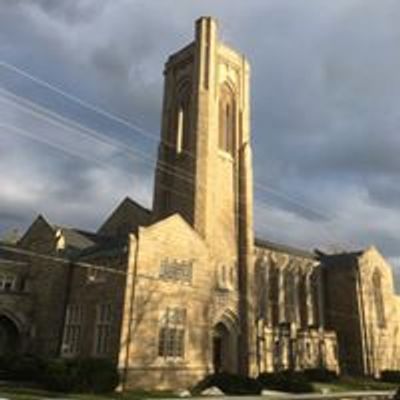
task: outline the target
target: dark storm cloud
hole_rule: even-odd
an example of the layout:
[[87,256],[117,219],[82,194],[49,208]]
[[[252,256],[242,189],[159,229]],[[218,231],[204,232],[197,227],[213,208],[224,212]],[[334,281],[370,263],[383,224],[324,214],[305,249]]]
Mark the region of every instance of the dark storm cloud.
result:
[[[54,18],[64,20],[69,23],[85,23],[97,17],[97,15],[101,13],[110,1],[105,0],[99,1],[65,1],[43,0],[30,0],[29,6],[33,8],[36,7],[52,16]],[[27,5],[27,0],[14,0],[15,4],[23,7]]]
[[[7,3],[0,17],[0,58],[19,65],[88,101],[99,105],[147,129],[153,136],[146,139],[132,129],[90,112],[68,106],[54,95],[43,95],[46,104],[120,140],[128,146],[144,148],[154,158],[156,151],[162,96],[162,67],[167,56],[193,39],[193,20],[202,15],[214,15],[221,21],[221,38],[247,55],[252,65],[252,124],[256,181],[285,194],[256,190],[257,202],[262,203],[265,217],[257,219],[257,230],[306,247],[330,246],[330,240],[352,247],[378,243],[393,260],[399,260],[400,250],[397,228],[400,223],[397,183],[400,179],[399,136],[400,53],[398,47],[400,36],[400,4],[395,0],[337,0],[330,2],[275,0],[255,0],[250,3],[229,0],[196,2],[185,0],[135,1],[121,0],[115,1],[81,0],[73,1],[21,1]],[[62,162],[53,162],[52,175],[56,184],[42,205],[56,216],[74,224],[87,212],[87,224],[93,224],[100,215],[84,207],[85,197],[101,199],[99,208],[107,209],[126,193],[135,196],[134,176],[147,187],[138,194],[150,203],[152,162],[133,164],[120,152],[112,152],[109,161],[117,166],[116,171],[87,163],[80,166],[80,177],[74,176],[74,169]],[[38,89],[19,79],[18,90],[28,96],[38,97]],[[51,205],[75,197],[74,207],[63,210]],[[31,164],[40,163],[39,151],[28,158]],[[116,191],[102,187],[115,181]],[[38,204],[27,199],[23,204]],[[40,182],[42,171],[35,178]],[[335,231],[335,239],[328,234]]]

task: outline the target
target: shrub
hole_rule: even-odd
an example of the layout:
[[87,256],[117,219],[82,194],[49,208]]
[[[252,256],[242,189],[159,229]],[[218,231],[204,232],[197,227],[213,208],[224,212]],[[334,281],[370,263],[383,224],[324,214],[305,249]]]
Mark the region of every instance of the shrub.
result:
[[400,383],[400,371],[398,370],[385,370],[381,372],[381,377],[380,379],[384,382],[396,383]]
[[45,364],[44,360],[34,356],[26,355],[8,355],[10,356],[5,356],[0,359],[0,363],[1,377],[3,379],[17,381],[38,381],[42,375],[45,368]]
[[73,391],[77,387],[78,379],[78,373],[77,369],[76,362],[71,360],[57,359],[51,360],[47,363],[42,379],[42,382],[46,389],[51,390],[65,392]]
[[304,373],[300,372],[285,370],[287,371],[283,371],[275,373],[261,373],[257,379],[263,388],[268,389],[287,392],[294,393],[309,393],[314,391],[312,384],[308,380]]
[[324,368],[315,368],[313,369],[308,369],[304,370],[304,374],[307,379],[311,381],[319,382],[323,382],[327,383],[332,382],[338,379],[337,373],[334,371],[329,370]]
[[193,395],[200,394],[204,390],[210,387],[215,386],[228,395],[257,395],[261,393],[262,388],[259,382],[255,379],[239,375],[226,373],[218,373],[216,374],[210,375],[198,383],[192,390]]
[[48,362],[44,375],[43,383],[46,388],[50,390],[65,392],[82,392],[105,393],[113,391],[118,384],[119,380],[119,376],[115,365],[110,360],[89,358],[85,359],[78,359],[72,360],[58,359]]
[[88,359],[83,359],[78,362],[78,369],[79,377],[78,390],[83,391],[87,391],[97,393],[105,393],[113,391],[119,383],[119,376],[115,366],[109,359],[100,359],[86,358]]

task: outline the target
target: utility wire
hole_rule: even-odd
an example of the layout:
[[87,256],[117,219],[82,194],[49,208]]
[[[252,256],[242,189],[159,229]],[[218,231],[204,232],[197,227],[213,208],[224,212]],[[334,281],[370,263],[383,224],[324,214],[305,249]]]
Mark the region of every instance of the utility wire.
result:
[[[126,271],[122,271],[115,269],[85,262],[75,261],[65,258],[58,257],[19,248],[15,248],[11,246],[0,245],[0,250],[31,257],[34,257],[50,261],[55,261],[60,263],[63,265],[55,265],[61,267],[71,265],[82,268],[87,269],[91,271],[96,270],[108,273],[109,274],[116,274],[122,276],[127,276]],[[276,307],[274,313],[279,314],[279,309],[292,309],[297,310],[301,313],[301,304],[289,304],[275,300],[269,299],[268,305],[271,306],[270,311],[272,315],[274,312],[272,307]],[[355,312],[353,313],[336,311],[328,309],[324,314],[325,320],[328,315],[334,315],[342,317],[347,320],[359,320],[359,315]],[[154,277],[150,275],[139,273],[137,277],[158,281],[164,281],[157,276]],[[310,281],[308,285],[312,288],[319,288],[319,283]],[[201,289],[201,287],[191,285],[187,286],[182,284],[182,288]],[[365,325],[377,326],[375,321],[366,321]],[[371,298],[375,298],[373,294],[364,293],[364,297]],[[390,322],[396,322],[400,323],[400,319],[394,319],[390,318]],[[307,299],[303,299],[303,306],[306,305],[305,300]],[[205,295],[207,295],[208,291],[204,291]],[[316,312],[314,306],[312,312]],[[277,322],[274,326],[280,326]]]
[[[82,135],[88,135],[101,142],[111,146],[131,157],[130,151],[125,147],[123,147],[121,142],[112,139],[91,129],[85,127],[73,121],[52,112],[40,106],[35,105],[31,102],[26,100],[3,89],[0,89],[0,101],[5,101],[14,105],[16,101],[20,101],[23,104],[15,104],[19,107],[29,112],[36,117],[45,119],[46,121],[68,129],[78,129]],[[171,175],[192,183],[195,181],[187,175],[182,175],[182,171],[176,172],[164,166],[165,163],[159,163],[157,168],[162,171],[164,171]],[[74,153],[59,146],[55,145],[48,140],[42,137],[38,138],[30,133],[19,130],[21,134],[30,137],[31,139],[38,140],[46,144],[73,155]],[[144,158],[148,165],[150,160],[152,167],[154,158],[150,157],[143,152],[137,151],[137,154],[132,155],[135,161],[139,161],[138,158]],[[11,96],[12,100],[5,98],[1,98],[1,93]],[[276,189],[268,188],[263,189],[267,191],[277,193]],[[257,201],[254,207],[259,208],[264,208]],[[81,158],[85,159],[86,157],[79,153],[75,153]],[[331,240],[332,232],[329,232],[329,240]],[[91,158],[90,160],[99,163],[96,159]],[[4,123],[2,127],[7,127]]]
[[[43,137],[31,134],[31,133],[10,125],[0,124],[4,128],[12,129],[20,134],[39,141],[55,148],[59,150],[64,151],[73,156],[75,154],[82,159],[86,158],[90,161],[109,166],[109,162],[105,163],[100,162],[96,159],[87,155],[87,153],[83,154],[79,152],[74,152],[70,150],[64,149],[64,147],[53,143],[49,140]],[[89,130],[89,135],[102,143],[108,144],[124,152],[129,156],[131,156],[129,151],[126,147],[122,147],[116,140],[102,140],[104,135],[92,130]],[[65,126],[59,124],[58,121],[54,121],[46,116],[43,116],[37,109],[41,107],[35,107],[36,109],[32,110],[30,109],[31,105],[30,102],[25,102],[26,104],[19,104],[17,105],[23,109],[27,109],[31,114],[44,119],[51,123],[55,123],[59,126],[65,128]],[[186,176],[182,176],[179,172],[174,172],[168,169],[162,165],[158,165],[158,169],[176,177],[181,178],[191,183],[195,183],[193,179]],[[166,189],[182,197],[191,198],[181,193],[173,190],[169,188]],[[78,128],[74,127],[74,129],[82,128],[81,132],[82,136],[87,134],[86,129],[76,124]],[[133,157],[135,161],[141,162],[140,157],[141,159],[142,154],[137,154]],[[142,162],[149,164],[149,160],[154,160],[150,157],[143,157],[146,159]],[[1,88],[0,91],[0,101],[11,102],[7,99],[1,98]],[[262,204],[256,203],[255,208],[263,208]],[[153,166],[153,162],[151,162],[151,166]],[[164,185],[160,184],[161,188]],[[70,129],[70,126],[66,127]],[[240,198],[239,201],[241,203]],[[15,97],[19,96],[12,96]]]
[[[110,168],[114,167],[109,163],[100,161],[95,158],[68,150],[61,146],[55,144],[47,139],[38,137],[16,127],[11,125],[5,124],[0,123],[0,127],[4,128],[31,139],[36,140],[47,145],[56,149],[64,152],[72,156],[78,157],[85,161],[90,161],[105,167]],[[191,201],[192,197],[188,194],[181,191],[177,191],[166,185],[159,183],[157,186],[164,190],[174,194],[180,198],[186,200]],[[254,209],[260,209],[264,211],[269,212],[270,210],[268,206],[257,204]],[[236,211],[235,213],[236,217],[240,220],[245,221],[245,217]],[[268,229],[270,225],[258,221],[258,225]]]
[[[112,113],[99,107],[89,103],[74,95],[70,94],[48,82],[45,81],[11,64],[4,61],[0,61],[0,66],[13,71],[50,90],[52,90],[62,96],[88,109],[106,117],[127,127],[130,128],[144,136],[150,138],[154,141],[159,142],[159,135],[156,135],[148,131],[136,124],[129,122],[127,119],[119,117]],[[254,182],[254,186],[263,191],[270,192],[285,199],[293,204],[298,206],[307,211],[320,218],[326,218],[327,214],[324,212],[317,211],[301,203],[297,200],[277,189],[276,188],[268,187],[264,184]],[[183,150],[183,152],[192,158],[196,158],[191,152]],[[170,146],[174,144],[163,142]]]
[[73,264],[75,266],[87,269],[93,270],[97,270],[109,273],[113,273],[125,276],[126,272],[111,268],[79,261],[73,261],[68,258],[63,258],[45,254],[19,248],[11,247],[13,246],[8,246],[0,245],[0,250],[13,253],[27,256],[34,257],[50,261],[55,261],[61,263],[60,267],[64,265],[69,265]]

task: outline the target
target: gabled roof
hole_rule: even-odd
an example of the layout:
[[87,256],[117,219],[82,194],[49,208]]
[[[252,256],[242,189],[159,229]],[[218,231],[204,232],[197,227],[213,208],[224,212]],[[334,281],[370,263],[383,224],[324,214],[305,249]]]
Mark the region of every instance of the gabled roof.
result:
[[123,237],[108,237],[103,239],[107,239],[91,247],[86,248],[79,252],[78,258],[95,257],[104,256],[110,256],[123,253],[128,243],[128,235]]
[[105,238],[94,233],[81,230],[60,225],[51,224],[44,216],[38,214],[38,216],[29,227],[25,233],[18,242],[17,245],[24,247],[24,244],[32,239],[37,242],[37,237],[42,237],[47,233],[47,237],[54,236],[54,246],[56,246],[56,236],[59,231],[60,233],[60,237],[62,236],[65,248],[74,248],[78,250],[93,246],[105,240]]
[[51,225],[43,215],[39,214],[18,241],[16,245],[23,246],[24,246],[25,242],[31,237],[33,237],[39,233],[42,229],[46,229],[50,232],[54,231],[53,227]]
[[123,236],[132,232],[136,233],[139,226],[148,226],[151,222],[152,212],[127,196],[114,210],[98,230],[97,233],[101,235],[112,236]]

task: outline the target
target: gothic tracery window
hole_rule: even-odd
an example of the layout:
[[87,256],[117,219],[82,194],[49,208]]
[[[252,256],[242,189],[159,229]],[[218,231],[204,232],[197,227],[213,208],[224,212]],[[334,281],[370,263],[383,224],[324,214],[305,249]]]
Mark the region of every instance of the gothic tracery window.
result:
[[288,270],[285,275],[285,281],[284,285],[285,293],[285,310],[286,322],[297,322],[297,313],[296,306],[297,308],[296,299],[296,282],[295,271],[291,270]]
[[273,326],[278,325],[279,321],[279,269],[273,266],[270,271],[270,280],[269,301],[272,309],[271,316]]

